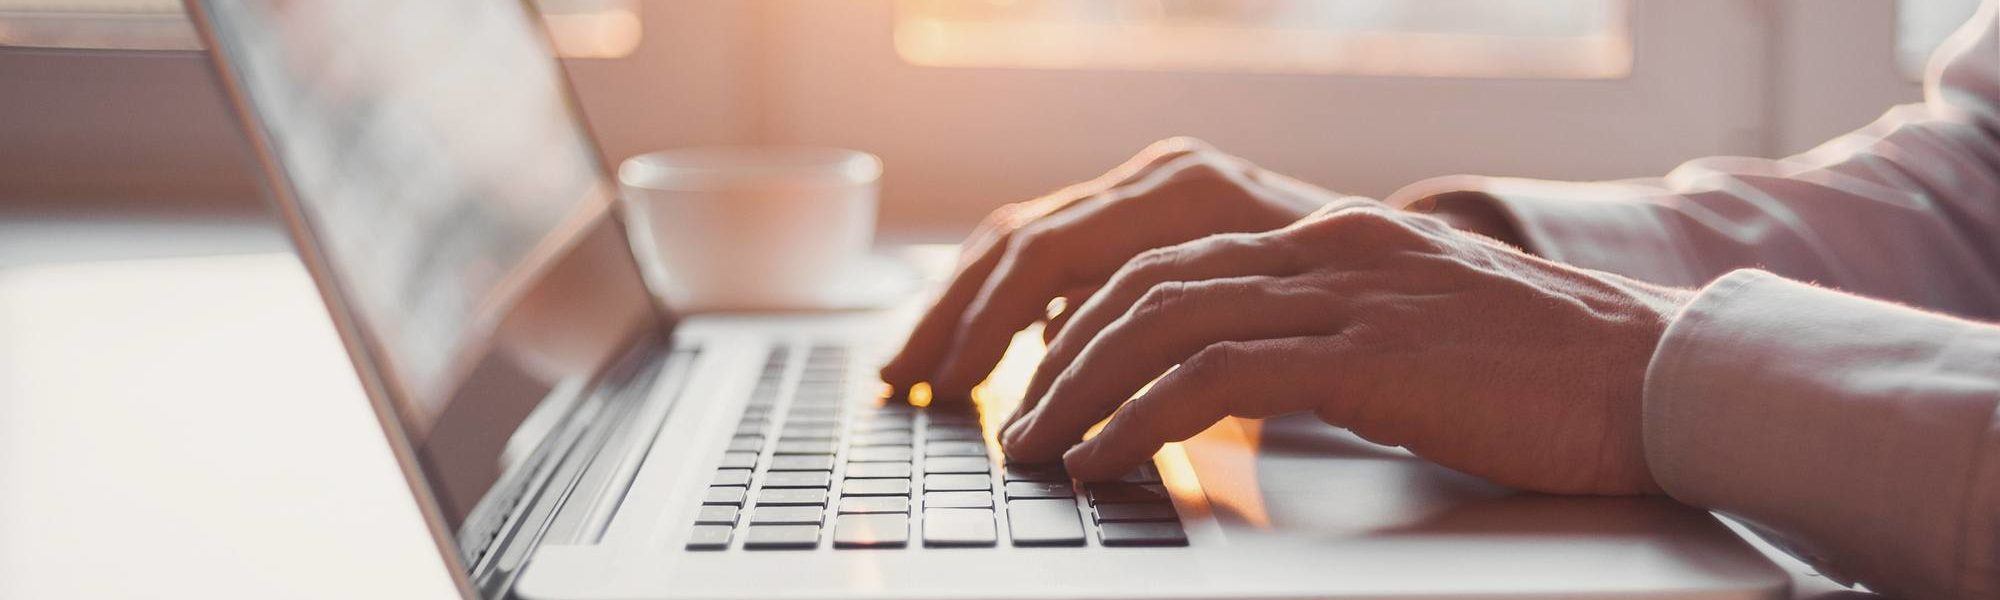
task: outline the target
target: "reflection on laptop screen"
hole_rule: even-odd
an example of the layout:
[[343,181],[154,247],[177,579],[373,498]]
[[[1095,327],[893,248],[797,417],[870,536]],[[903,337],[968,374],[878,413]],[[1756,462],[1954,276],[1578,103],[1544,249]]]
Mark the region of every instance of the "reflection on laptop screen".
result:
[[[621,294],[616,303],[577,299],[597,315],[614,314],[626,325],[654,318],[635,271],[612,263],[631,260],[611,208],[614,191],[576,114],[539,22],[522,3],[486,0],[201,0],[214,50],[254,130],[262,134],[266,159],[282,176],[275,184],[288,190],[327,275],[321,281],[359,340],[452,525],[457,526],[500,474],[499,449],[557,378],[589,374],[587,369],[539,369],[514,330],[524,313],[540,311],[541,331],[577,331],[576,306],[550,310],[576,297]],[[553,303],[537,285],[562,280],[565,292]],[[576,347],[559,334],[538,336],[531,344]],[[575,268],[582,255],[619,257]]]
[[519,6],[505,1],[417,1],[213,2],[214,34],[227,49],[299,200],[350,301],[371,325],[369,332],[415,406],[405,406],[405,426],[420,436],[433,424],[449,389],[468,367],[465,348],[491,329],[509,276],[550,232],[588,205],[608,202],[592,147],[578,134],[562,98],[560,75]]

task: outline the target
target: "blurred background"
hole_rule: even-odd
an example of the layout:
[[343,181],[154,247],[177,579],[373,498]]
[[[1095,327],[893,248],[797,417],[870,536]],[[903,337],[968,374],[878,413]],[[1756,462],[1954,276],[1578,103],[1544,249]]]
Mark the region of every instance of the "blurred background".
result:
[[[1588,179],[1657,175],[1694,156],[1791,154],[1871,121],[1889,105],[1918,99],[1924,57],[1975,8],[1977,0],[536,0],[608,160],[655,149],[706,144],[820,144],[865,149],[885,159],[881,229],[893,241],[954,241],[991,208],[1095,175],[1160,137],[1193,134],[1271,168],[1347,193],[1381,196],[1420,178],[1457,173]],[[0,597],[154,597],[164,590],[199,590],[204,597],[449,597],[452,593],[371,412],[306,276],[288,255],[90,263],[99,258],[284,251],[287,240],[270,225],[251,154],[177,0],[0,0]],[[1768,551],[1795,574],[1796,597],[1844,597],[1837,586]]]
[[[539,0],[602,148],[611,160],[666,146],[727,143],[839,145],[872,151],[885,158],[883,229],[956,235],[994,206],[1090,177],[1159,137],[1189,133],[1276,169],[1343,192],[1379,196],[1425,176],[1464,173],[1588,179],[1656,175],[1687,158],[1718,154],[1782,156],[1869,121],[1890,104],[1917,99],[1923,58],[1976,6],[1972,0]],[[262,210],[247,148],[214,85],[195,35],[175,0],[0,0],[0,204],[39,211],[259,214]]]

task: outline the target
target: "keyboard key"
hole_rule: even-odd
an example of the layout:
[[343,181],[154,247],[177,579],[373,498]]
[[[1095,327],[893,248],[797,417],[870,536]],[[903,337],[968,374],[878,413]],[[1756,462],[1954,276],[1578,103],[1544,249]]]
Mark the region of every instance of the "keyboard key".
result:
[[753,452],[725,452],[718,468],[729,469],[750,469],[754,468],[759,454]]
[[820,528],[816,525],[754,525],[748,528],[744,548],[752,550],[777,549],[810,549],[816,547]]
[[927,458],[924,462],[924,472],[929,473],[962,474],[988,474],[990,467],[988,460],[983,457],[943,457]]
[[776,454],[783,455],[833,455],[839,447],[836,442],[829,440],[798,440],[796,441],[781,441],[776,444]]
[[788,410],[789,420],[795,420],[802,417],[837,418],[842,414],[840,407],[832,405],[819,406],[795,404]]
[[695,522],[704,525],[735,525],[739,509],[734,506],[722,505],[706,505],[699,508]]
[[862,408],[869,414],[901,415],[907,417],[915,414],[919,410],[905,401],[894,399],[879,400]]
[[927,412],[929,423],[934,426],[979,426],[979,414],[969,406],[958,404],[948,404],[940,405],[934,403]]
[[822,508],[815,506],[759,506],[750,513],[749,521],[752,525],[767,524],[819,524],[824,516]]
[[782,440],[833,440],[839,438],[839,431],[837,427],[813,425],[789,425],[782,430]]
[[856,462],[848,464],[845,475],[849,479],[876,478],[909,478],[912,474],[912,469],[910,464],[906,462]]
[[747,486],[751,478],[752,471],[748,469],[718,469],[712,481],[711,486]]
[[815,427],[837,427],[842,423],[839,417],[820,415],[794,415],[786,419],[786,426]]
[[831,471],[834,465],[834,457],[827,455],[785,455],[781,456],[774,456],[770,462],[769,471],[775,472],[788,471]]
[[1075,497],[1071,485],[1067,482],[1034,482],[1021,481],[1005,483],[1006,497],[1010,500],[1018,498],[1045,499],[1053,499],[1057,498],[1066,499]]
[[878,416],[868,418],[858,423],[854,429],[863,432],[875,432],[896,431],[909,432],[913,429],[911,421],[906,417],[882,417]]
[[992,495],[984,490],[973,492],[928,492],[924,494],[923,503],[926,510],[934,508],[991,508],[993,504]]
[[1085,532],[1074,502],[1068,499],[1034,499],[1030,500],[1009,500],[1007,507],[1010,535],[1016,546],[1083,546]]
[[839,504],[839,512],[843,514],[874,513],[907,513],[909,509],[909,501],[907,497],[891,496],[851,496],[842,498]]
[[760,435],[742,435],[733,437],[727,448],[728,451],[757,452],[762,449],[764,438]]
[[739,506],[744,503],[747,490],[743,487],[709,487],[704,496],[703,505],[732,505]]
[[924,487],[926,491],[985,491],[991,489],[990,478],[986,475],[937,474],[925,476]]
[[768,421],[756,420],[739,423],[735,432],[736,435],[761,435],[767,431],[768,427]]
[[724,525],[698,525],[693,527],[687,539],[685,547],[690,550],[722,550],[728,547],[733,527]]
[[1108,547],[1141,546],[1185,546],[1188,542],[1186,535],[1180,524],[1173,522],[1140,522],[1126,523],[1114,522],[1100,524],[1101,543]]
[[796,402],[824,403],[831,404],[837,403],[846,396],[846,387],[844,381],[830,380],[806,381],[802,380],[796,392]]
[[909,446],[914,442],[911,433],[898,431],[890,432],[876,432],[864,434],[856,437],[853,442],[853,446]]
[[897,462],[908,463],[912,458],[912,450],[907,447],[874,447],[870,448],[858,448],[851,451],[848,458],[849,462]]
[[969,442],[935,442],[926,445],[925,455],[929,457],[966,456],[983,457],[987,456],[986,447],[983,443]]
[[997,530],[994,523],[993,511],[989,509],[927,509],[924,513],[923,538],[926,546],[943,547],[993,546],[997,539]]
[[962,430],[962,432],[978,432],[981,423],[975,418],[967,418],[958,414],[944,414],[944,412],[931,412],[929,424],[924,424],[924,430],[933,434],[947,430]]
[[909,538],[909,516],[902,514],[846,514],[836,518],[833,537],[835,548],[899,548],[907,545]]
[[984,437],[982,431],[976,428],[934,428],[927,431],[926,436],[930,442],[956,441],[971,442],[983,441]]
[[911,491],[910,481],[906,479],[854,479],[843,482],[841,491],[844,496],[908,496]]
[[1095,517],[1098,522],[1135,522],[1158,521],[1173,521],[1178,518],[1171,504],[1157,503],[1155,504],[1103,504],[1095,507]]
[[1061,481],[1066,482],[1071,480],[1061,463],[1029,464],[1008,463],[1004,468],[1006,481],[1041,481],[1046,482]]
[[827,500],[828,493],[826,489],[818,488],[777,488],[760,490],[754,499],[756,506],[812,506],[817,507],[824,506]]
[[1126,483],[1141,484],[1154,484],[1161,483],[1160,475],[1154,466],[1149,464],[1143,464],[1121,477],[1118,481]]
[[1140,485],[1120,483],[1099,483],[1087,487],[1092,504],[1147,503],[1170,503],[1170,494],[1160,485]]
[[830,487],[832,480],[830,473],[823,471],[788,471],[784,472],[766,472],[760,488],[825,488]]

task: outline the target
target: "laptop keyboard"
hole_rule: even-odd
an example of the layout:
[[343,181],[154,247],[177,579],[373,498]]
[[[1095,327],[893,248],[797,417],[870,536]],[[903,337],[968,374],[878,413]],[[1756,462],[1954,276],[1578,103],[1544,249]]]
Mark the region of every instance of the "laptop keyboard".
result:
[[841,346],[817,345],[807,350],[794,378],[788,348],[773,349],[708,487],[686,543],[688,550],[717,551],[738,547],[751,551],[815,549],[827,544],[838,550],[919,546],[929,548],[1033,547],[1120,546],[1185,546],[1188,540],[1156,469],[1148,464],[1116,482],[1079,485],[1058,465],[1006,464],[997,460],[985,440],[979,415],[970,408],[918,408],[902,404],[859,406],[847,400],[849,353]]

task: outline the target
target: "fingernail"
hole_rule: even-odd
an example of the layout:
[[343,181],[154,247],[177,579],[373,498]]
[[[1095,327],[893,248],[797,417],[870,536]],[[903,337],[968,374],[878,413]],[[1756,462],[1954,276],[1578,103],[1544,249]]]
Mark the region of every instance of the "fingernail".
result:
[[1024,417],[1029,408],[1025,402],[1015,407],[1001,423],[1000,431],[1005,432],[1010,429]]
[[1063,454],[1062,459],[1066,469],[1073,476],[1085,481],[1090,475],[1087,465],[1091,464],[1095,451],[1096,444],[1086,441],[1071,448]]
[[1012,449],[1020,443],[1022,432],[1025,428],[1025,419],[1016,419],[1009,424],[1005,425],[1001,435],[1002,444],[1004,449]]

